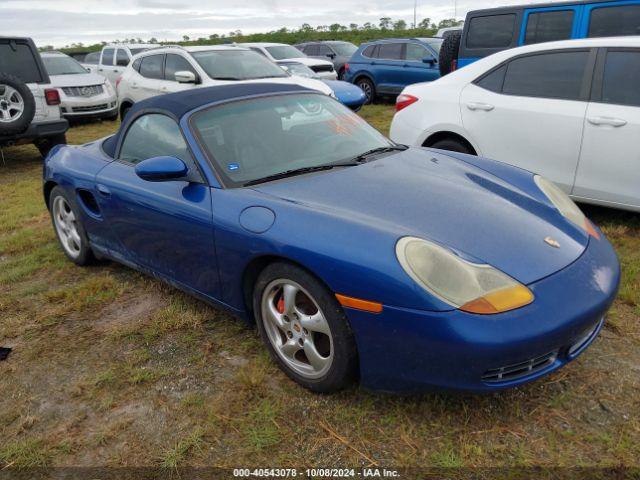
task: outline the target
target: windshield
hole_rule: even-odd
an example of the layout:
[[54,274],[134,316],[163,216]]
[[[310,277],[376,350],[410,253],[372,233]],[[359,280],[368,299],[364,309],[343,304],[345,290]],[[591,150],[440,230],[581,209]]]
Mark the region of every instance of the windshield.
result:
[[306,94],[290,94],[239,101],[212,107],[194,115],[192,125],[214,166],[229,186],[240,186],[251,181],[295,169],[318,167],[347,162],[361,154],[377,148],[388,147],[393,144],[361,118],[336,101],[324,95],[310,93]]
[[346,42],[341,42],[339,43],[331,43],[330,46],[338,55],[342,56],[346,56],[350,57],[356,52],[357,48],[354,44]]
[[266,47],[266,49],[269,53],[274,59],[279,60],[291,58],[296,58],[307,57],[303,52],[292,46],[288,45],[283,45],[281,46],[276,46]]
[[211,79],[228,80],[243,80],[265,78],[287,77],[287,75],[282,69],[266,58],[252,51],[246,50],[210,50],[212,51],[195,52],[191,54]]
[[293,62],[295,63],[283,63],[279,64],[283,69],[291,75],[308,78],[318,78],[317,74],[312,70],[308,67],[302,64]]
[[443,39],[439,38],[424,38],[419,40],[423,41],[425,43],[430,47],[439,55],[440,50],[443,42]]
[[82,74],[86,74],[87,70],[73,58],[65,56],[43,56],[42,59],[49,75],[63,75]]

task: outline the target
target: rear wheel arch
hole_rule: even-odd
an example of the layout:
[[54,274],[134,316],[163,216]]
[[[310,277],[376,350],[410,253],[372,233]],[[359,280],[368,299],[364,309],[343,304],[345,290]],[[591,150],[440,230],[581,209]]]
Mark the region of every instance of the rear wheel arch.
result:
[[124,119],[124,115],[128,109],[129,109],[133,106],[134,102],[128,100],[124,100],[120,102],[119,112],[121,121],[125,120]]
[[478,156],[477,150],[465,137],[457,133],[449,131],[442,131],[431,134],[423,143],[422,147],[431,147],[439,142],[448,140],[457,142],[464,146],[469,151],[471,155]]
[[48,210],[50,207],[50,198],[52,190],[58,185],[55,181],[49,180],[50,181],[46,181],[43,187],[44,200]]

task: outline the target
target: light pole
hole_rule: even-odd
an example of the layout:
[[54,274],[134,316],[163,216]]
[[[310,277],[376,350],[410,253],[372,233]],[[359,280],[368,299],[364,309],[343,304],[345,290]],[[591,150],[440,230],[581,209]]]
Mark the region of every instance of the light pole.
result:
[[457,19],[457,0],[454,0],[454,19]]
[[414,4],[413,27],[414,29],[417,28],[417,14],[416,16],[417,8],[417,0],[414,0]]

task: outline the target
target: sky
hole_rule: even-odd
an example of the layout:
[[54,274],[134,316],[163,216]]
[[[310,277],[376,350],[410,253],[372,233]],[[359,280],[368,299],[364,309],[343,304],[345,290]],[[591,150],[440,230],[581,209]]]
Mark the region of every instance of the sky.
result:
[[[127,38],[141,38],[145,40],[154,37],[161,41],[181,39],[185,35],[194,38],[240,30],[244,33],[266,32],[284,27],[296,28],[306,22],[312,26],[371,22],[377,24],[380,17],[390,17],[395,20],[404,19],[408,24],[413,22],[414,0],[156,0],[0,0],[0,17],[3,25],[1,35],[16,35],[32,37],[38,46],[50,45],[60,47],[73,43],[89,44]],[[417,0],[417,22],[426,17],[436,22],[445,18],[463,18],[468,10],[523,3],[542,3],[550,0]]]

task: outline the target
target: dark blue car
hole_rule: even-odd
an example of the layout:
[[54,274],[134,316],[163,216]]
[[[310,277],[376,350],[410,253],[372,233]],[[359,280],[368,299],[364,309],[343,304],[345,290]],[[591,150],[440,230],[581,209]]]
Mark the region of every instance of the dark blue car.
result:
[[362,44],[345,67],[345,80],[359,86],[365,93],[367,97],[367,103],[371,103],[377,95],[397,95],[408,85],[415,83],[433,81],[440,77],[438,60],[442,38],[415,38],[413,39],[387,39]]
[[488,391],[515,386],[546,375],[577,357],[596,337],[617,291],[621,271],[614,251],[602,234],[557,186],[529,172],[477,157],[394,144],[335,99],[298,86],[255,83],[206,88],[159,96],[134,104],[116,135],[84,145],[55,147],[44,162],[44,195],[60,244],[69,259],[82,266],[97,258],[111,259],[147,273],[256,324],[272,357],[293,380],[314,391],[328,392],[343,388],[359,377],[364,386],[391,391],[436,387]]

